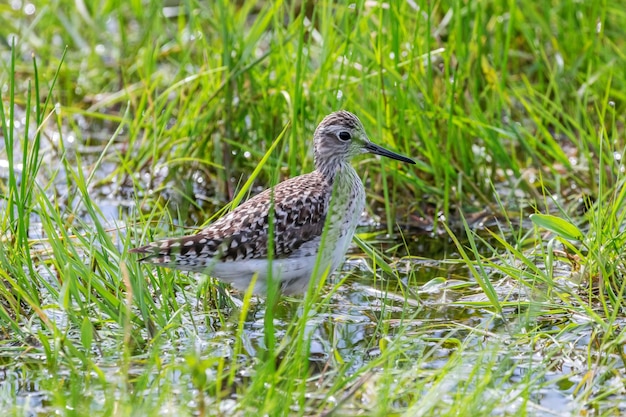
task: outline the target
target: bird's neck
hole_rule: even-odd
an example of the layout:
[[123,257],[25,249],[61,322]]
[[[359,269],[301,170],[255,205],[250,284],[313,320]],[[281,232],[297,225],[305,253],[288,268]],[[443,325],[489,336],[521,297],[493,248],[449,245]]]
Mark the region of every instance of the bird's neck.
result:
[[316,170],[319,172],[332,184],[337,180],[341,181],[344,178],[353,178],[356,174],[356,172],[349,162],[343,157],[336,157],[328,156],[322,160],[321,158],[315,160]]

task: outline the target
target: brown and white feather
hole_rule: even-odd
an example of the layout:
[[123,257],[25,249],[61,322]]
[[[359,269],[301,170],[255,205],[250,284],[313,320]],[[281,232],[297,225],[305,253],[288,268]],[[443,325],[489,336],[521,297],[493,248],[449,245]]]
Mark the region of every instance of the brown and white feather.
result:
[[141,260],[164,266],[175,263],[179,265],[184,264],[186,260],[196,263],[202,259],[213,261],[237,261],[245,259],[259,259],[268,257],[271,217],[273,221],[273,258],[286,257],[304,244],[322,233],[330,198],[332,187],[319,172],[315,171],[279,183],[276,187],[268,189],[248,200],[238,207],[195,235],[159,241],[132,250],[130,252],[148,254]]

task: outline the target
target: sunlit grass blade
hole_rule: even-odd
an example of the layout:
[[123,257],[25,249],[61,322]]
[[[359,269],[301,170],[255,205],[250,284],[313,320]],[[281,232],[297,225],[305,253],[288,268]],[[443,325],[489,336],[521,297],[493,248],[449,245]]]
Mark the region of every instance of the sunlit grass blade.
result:
[[476,280],[498,314],[502,316],[502,308],[496,292],[489,278],[489,275],[485,269],[472,232],[463,216],[462,220],[471,250],[472,258],[468,254],[458,238],[450,228],[444,222],[442,224],[455,244],[461,256],[472,273],[472,277]]
[[575,225],[566,220],[553,215],[539,214],[532,214],[530,218],[533,223],[538,226],[548,230],[554,233],[558,236],[568,240],[579,241],[583,240],[583,234]]

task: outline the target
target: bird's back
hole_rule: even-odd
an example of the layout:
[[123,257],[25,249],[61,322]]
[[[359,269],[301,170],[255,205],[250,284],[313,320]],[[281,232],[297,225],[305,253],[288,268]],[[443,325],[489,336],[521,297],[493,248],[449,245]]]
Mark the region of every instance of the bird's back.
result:
[[[275,259],[287,257],[306,243],[322,234],[332,187],[319,172],[315,171],[285,181],[255,196],[195,235],[155,242],[131,251],[149,255],[143,260],[162,266],[166,266],[184,270],[203,271],[210,263],[239,261],[247,259],[267,259],[271,247]],[[272,245],[269,239],[273,234]]]

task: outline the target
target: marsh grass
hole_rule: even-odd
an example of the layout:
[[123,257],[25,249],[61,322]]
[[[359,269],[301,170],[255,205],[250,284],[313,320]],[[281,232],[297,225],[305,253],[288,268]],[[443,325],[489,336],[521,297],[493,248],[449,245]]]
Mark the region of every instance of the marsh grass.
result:
[[[0,7],[1,64],[0,235],[0,409],[3,415],[474,415],[618,415],[624,412],[624,266],[623,262],[624,182],[625,13],[620,1],[528,3],[508,1],[375,2],[337,3],[189,1],[164,6],[159,2],[99,2],[87,4],[56,0],[30,6],[16,2]],[[310,136],[319,119],[339,107],[358,113],[373,141],[419,160],[414,168],[364,155],[355,162],[368,190],[369,216],[397,241],[389,246],[365,229],[356,240],[355,267],[332,278],[302,299],[257,299],[249,293],[236,294],[206,277],[140,266],[126,250],[142,241],[192,232],[264,187],[312,168]],[[409,232],[418,221],[449,242],[444,253],[423,253],[423,239]]]

